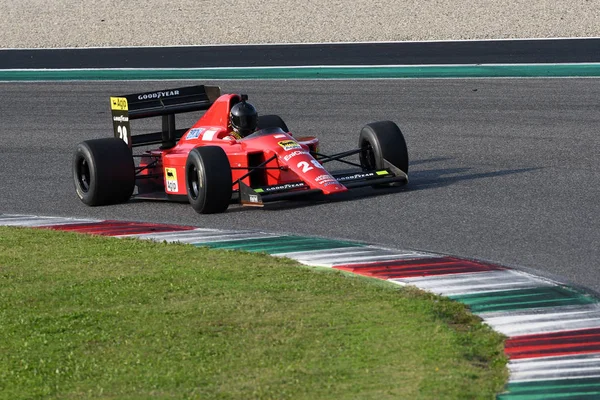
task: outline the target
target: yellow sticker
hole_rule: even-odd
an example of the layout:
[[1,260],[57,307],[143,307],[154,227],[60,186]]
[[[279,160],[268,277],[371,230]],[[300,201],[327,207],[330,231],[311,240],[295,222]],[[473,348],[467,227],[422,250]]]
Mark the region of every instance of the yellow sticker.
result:
[[126,98],[120,97],[110,97],[111,106],[111,110],[115,110],[126,111],[128,110],[128,103]]
[[287,151],[293,149],[301,148],[301,147],[296,141],[292,140],[287,140],[283,141],[279,141],[278,143],[283,149]]
[[166,186],[166,190],[170,192],[178,192],[178,186],[176,169],[174,168],[165,168]]

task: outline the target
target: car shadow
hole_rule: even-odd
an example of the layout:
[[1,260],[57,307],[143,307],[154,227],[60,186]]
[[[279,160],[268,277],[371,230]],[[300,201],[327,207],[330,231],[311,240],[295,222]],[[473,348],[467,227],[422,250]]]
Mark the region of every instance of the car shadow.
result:
[[[397,193],[425,190],[449,186],[459,182],[502,177],[525,173],[541,169],[543,167],[517,168],[485,172],[473,172],[475,168],[465,167],[459,168],[448,168],[413,170],[409,171],[409,184],[400,186],[376,188],[366,187],[353,189],[347,192],[329,196],[321,195],[315,195],[289,200],[267,203],[261,209],[271,211],[309,207],[317,203],[357,201],[361,199]],[[411,162],[411,166],[422,165],[433,162],[450,160],[450,158],[431,158],[433,159],[418,160]],[[228,212],[233,212],[245,210],[249,207],[229,208]]]
[[447,161],[453,160],[453,158],[449,157],[432,157],[432,158],[417,160],[410,160],[410,167],[414,167],[415,165],[428,164],[436,162]]
[[509,169],[496,171],[482,172],[472,172],[473,168],[456,168],[436,169],[419,171],[415,171],[409,174],[410,184],[410,191],[423,190],[448,186],[460,182],[480,179],[502,177],[517,174],[525,173],[541,169],[543,167],[530,167],[526,168]]

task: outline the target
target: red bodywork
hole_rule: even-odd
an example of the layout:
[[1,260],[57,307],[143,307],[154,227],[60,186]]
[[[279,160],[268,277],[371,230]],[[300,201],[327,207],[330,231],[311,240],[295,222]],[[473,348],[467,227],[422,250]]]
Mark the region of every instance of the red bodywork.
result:
[[[241,99],[237,94],[226,94],[219,97],[199,120],[186,132],[175,146],[168,149],[147,151],[141,159],[139,176],[156,176],[152,181],[158,186],[163,186],[166,194],[177,196],[187,196],[185,164],[190,151],[199,146],[219,146],[226,152],[232,170],[233,190],[239,190],[238,180],[243,177],[242,182],[252,188],[302,182],[311,189],[317,189],[326,195],[346,191],[346,187],[337,181],[309,152],[317,150],[318,138],[309,137],[294,139],[290,132],[277,131],[270,133],[259,132],[239,140],[230,137],[229,116],[231,106]],[[248,174],[249,171],[273,157],[277,156],[260,169]],[[142,186],[138,186],[139,192],[143,194]]]

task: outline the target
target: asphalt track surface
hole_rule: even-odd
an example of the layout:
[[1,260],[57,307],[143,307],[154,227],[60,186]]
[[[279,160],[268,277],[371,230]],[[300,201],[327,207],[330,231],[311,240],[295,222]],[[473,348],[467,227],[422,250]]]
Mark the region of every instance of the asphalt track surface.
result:
[[369,43],[342,43],[285,45],[252,45],[164,47],[110,48],[24,49],[0,49],[0,69],[23,68],[173,68],[242,67],[272,66],[359,65],[397,65],[484,64],[561,63],[588,63],[600,61],[600,38],[582,39],[560,39],[465,41]]
[[[600,291],[600,162],[600,106],[597,101],[600,90],[600,79],[452,79],[442,80],[310,81],[218,81],[224,92],[246,92],[262,114],[278,113],[296,135],[319,135],[324,153],[355,148],[360,128],[367,122],[388,119],[398,122],[406,137],[411,158],[408,187],[390,190],[361,189],[331,201],[275,203],[261,209],[233,206],[223,215],[199,215],[187,204],[135,202],[114,206],[90,208],[81,203],[74,193],[70,165],[72,151],[81,140],[111,136],[112,132],[107,96],[190,84],[185,82],[0,83],[2,127],[0,138],[0,212],[177,223],[210,228],[257,229],[358,240],[405,249],[417,249],[476,258],[525,269]],[[132,122],[134,133],[160,126],[158,120]],[[180,118],[180,127],[193,121],[195,115],[189,114]]]

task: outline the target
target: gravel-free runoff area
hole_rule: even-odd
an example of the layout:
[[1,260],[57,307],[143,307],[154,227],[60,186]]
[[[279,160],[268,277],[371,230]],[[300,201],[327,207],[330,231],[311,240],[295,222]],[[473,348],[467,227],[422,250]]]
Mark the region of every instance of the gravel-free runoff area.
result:
[[301,267],[291,260],[258,254],[217,251],[181,244],[153,243],[139,240],[115,239],[46,230],[30,230],[0,227],[0,314],[0,398],[13,400],[39,398],[72,399],[88,398],[105,399],[349,399],[442,399],[489,398],[500,391],[506,378],[503,338],[466,311],[464,305],[382,281],[345,274],[339,271]]
[[600,37],[600,0],[575,0],[568,2],[558,2],[551,0],[515,0],[500,2],[492,0],[470,1],[459,0],[409,1],[356,0],[352,1],[322,0],[288,1],[232,0],[225,1],[185,0],[170,2],[151,0],[128,2],[109,0],[83,0],[76,2],[61,0],[0,0],[0,48],[16,48],[181,45],[385,41],[444,40],[560,37]]

